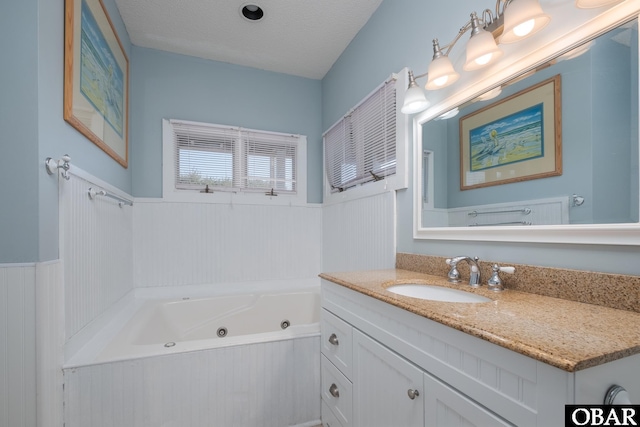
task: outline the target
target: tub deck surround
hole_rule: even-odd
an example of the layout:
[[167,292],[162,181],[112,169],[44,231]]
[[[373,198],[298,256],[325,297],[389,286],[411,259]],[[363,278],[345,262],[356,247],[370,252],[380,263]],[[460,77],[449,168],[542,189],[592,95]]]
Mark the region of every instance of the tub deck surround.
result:
[[[330,273],[320,274],[322,278],[490,342],[567,371],[572,372],[596,366],[628,356],[640,353],[640,313],[513,290],[498,293],[488,290],[486,286],[474,289],[465,284],[450,284],[445,277],[401,269],[382,270]],[[479,303],[455,303],[431,301],[397,295],[386,290],[389,286],[407,281],[420,282],[472,292],[490,298],[493,302]]]

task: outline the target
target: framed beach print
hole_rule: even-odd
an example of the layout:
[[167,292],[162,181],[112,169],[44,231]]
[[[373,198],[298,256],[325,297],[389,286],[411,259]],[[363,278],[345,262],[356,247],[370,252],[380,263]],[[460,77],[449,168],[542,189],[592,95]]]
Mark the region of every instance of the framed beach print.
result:
[[466,190],[561,175],[562,169],[561,94],[561,79],[559,74],[553,77],[521,91],[461,118],[459,122],[460,136],[460,189]]
[[124,167],[128,167],[128,92],[129,78],[128,59],[111,21],[101,0],[65,0],[65,57],[64,80],[64,119]]

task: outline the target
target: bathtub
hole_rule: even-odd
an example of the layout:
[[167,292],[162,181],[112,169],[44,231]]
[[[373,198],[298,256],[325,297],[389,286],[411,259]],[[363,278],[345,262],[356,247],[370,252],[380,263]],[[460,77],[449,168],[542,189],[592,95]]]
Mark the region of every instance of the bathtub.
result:
[[262,294],[251,294],[193,298],[189,297],[145,301],[122,329],[96,358],[96,363],[128,359],[230,346],[282,340],[319,334],[319,314],[320,308],[319,293],[314,291],[304,292],[282,292]]
[[[319,324],[320,300],[319,286],[277,289],[270,288],[267,292],[256,292],[262,286],[257,285],[249,292],[243,291],[233,295],[208,295],[205,287],[198,288],[198,292],[186,292],[182,289],[145,295],[149,291],[141,290],[114,315],[112,320],[73,358],[64,366],[65,426],[70,427],[93,425],[91,417],[100,416],[102,426],[136,425],[141,427],[174,426],[312,426],[320,423],[319,402],[320,329]],[[96,406],[100,407],[100,414],[94,415]]]

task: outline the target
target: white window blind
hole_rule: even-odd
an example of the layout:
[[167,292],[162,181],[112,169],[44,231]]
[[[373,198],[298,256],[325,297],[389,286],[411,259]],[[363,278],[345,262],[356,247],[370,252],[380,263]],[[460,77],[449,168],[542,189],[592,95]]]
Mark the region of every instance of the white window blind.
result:
[[325,163],[327,178],[331,187],[331,192],[343,191],[358,184],[378,180],[396,173],[396,100],[395,79],[391,79],[382,85],[324,134]]
[[174,157],[175,161],[175,189],[191,190],[230,191],[272,191],[278,193],[296,193],[296,188],[298,168],[299,136],[210,124],[187,122],[172,120]]

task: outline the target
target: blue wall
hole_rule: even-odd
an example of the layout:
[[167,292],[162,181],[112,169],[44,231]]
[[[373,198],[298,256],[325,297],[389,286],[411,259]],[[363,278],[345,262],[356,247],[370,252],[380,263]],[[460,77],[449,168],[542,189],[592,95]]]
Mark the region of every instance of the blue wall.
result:
[[0,73],[0,148],[2,163],[0,171],[0,262],[17,262],[32,261],[38,258],[38,173],[37,168],[38,142],[38,93],[37,89],[38,77],[36,65],[38,60],[37,5],[36,0],[26,0],[18,2],[8,2],[2,6],[0,17],[0,51],[3,57]]
[[[23,0],[4,4],[0,20],[0,50],[6,60],[0,68],[0,129],[2,133],[0,152],[4,160],[0,172],[0,197],[3,201],[0,213],[0,263],[10,263],[44,261],[58,258],[57,180],[46,173],[43,165],[46,157],[58,158],[66,153],[72,156],[72,163],[126,191],[131,191],[131,171],[123,168],[63,120],[64,0]],[[113,0],[103,0],[126,51],[130,52],[130,42]]]
[[306,135],[308,142],[308,202],[320,203],[322,199],[321,81],[260,70],[138,47],[134,47],[132,56],[131,125],[132,139],[131,156],[133,176],[133,194],[138,197],[162,197],[162,151],[161,122],[163,118],[188,120],[230,125],[256,129]]
[[165,117],[198,120],[269,130],[305,134],[308,138],[308,202],[322,202],[321,85],[318,81],[149,50],[132,46],[114,0],[103,1],[129,59],[130,83],[129,168],[124,168],[63,120],[64,36],[64,0],[22,0],[5,4],[0,17],[0,50],[7,59],[0,68],[0,127],[2,138],[0,149],[3,161],[0,173],[0,263],[14,263],[44,261],[58,258],[58,180],[46,173],[43,164],[45,157],[59,158],[68,153],[74,165],[135,196],[157,197],[162,193],[160,120]]
[[[460,0],[427,4],[422,0],[384,0],[379,9],[345,51],[323,80],[323,128],[330,126],[351,106],[360,100],[389,74],[407,66],[419,73],[426,71],[431,55],[431,39],[437,37],[446,42],[453,39],[460,25],[464,23],[471,11],[478,9],[478,2],[469,0]],[[450,256],[464,254],[497,261],[623,273],[640,275],[640,265],[636,262],[640,253],[638,247],[587,245],[545,244],[422,240],[413,239],[413,189],[410,181],[410,188],[397,194],[397,251],[402,252],[417,253],[441,256]]]

